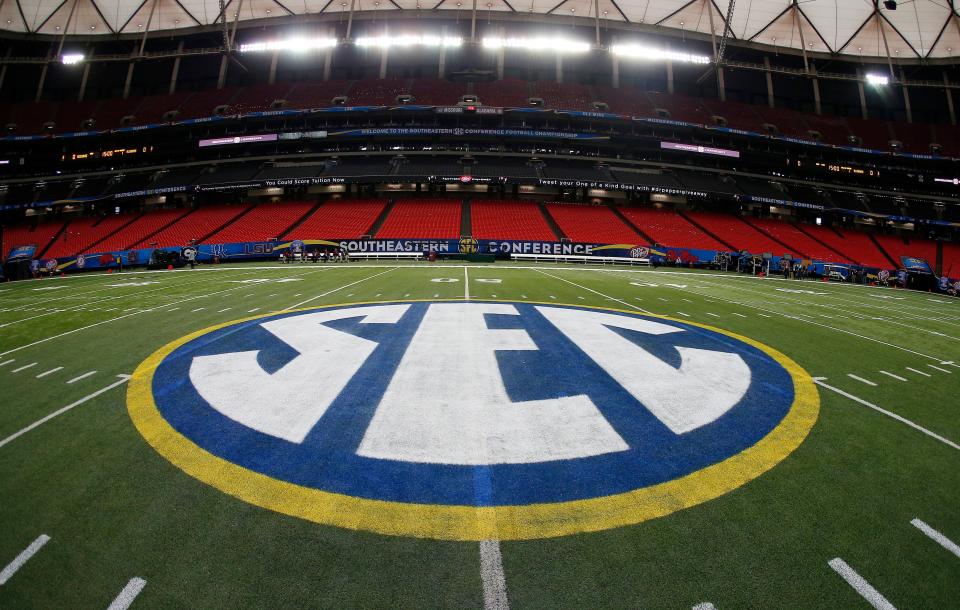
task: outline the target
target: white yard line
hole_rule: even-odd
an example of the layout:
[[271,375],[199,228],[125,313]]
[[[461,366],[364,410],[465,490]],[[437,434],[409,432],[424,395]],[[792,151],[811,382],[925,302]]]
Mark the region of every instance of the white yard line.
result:
[[639,311],[643,313],[649,314],[652,313],[628,302],[623,300],[617,299],[608,295],[558,276],[553,275],[544,271],[537,269],[538,272],[554,279],[561,281],[605,298],[612,300],[632,309]]
[[72,384],[76,382],[96,374],[98,371],[93,370],[71,379],[65,383]]
[[677,311],[676,313],[682,316],[687,317],[691,317],[690,314],[681,311]]
[[713,603],[708,602],[704,602],[696,605],[691,608],[691,610],[717,610]]
[[[0,324],[0,328],[13,325],[56,313],[65,312],[78,311],[91,306],[105,303],[109,301],[113,301],[135,297],[139,298],[143,295],[155,292],[161,292],[202,283],[206,283],[210,280],[199,280],[173,285],[165,285],[160,287],[126,293],[95,300],[79,305],[55,310],[2,324]],[[90,310],[116,311],[119,308],[113,307],[105,307],[101,308],[91,308]],[[110,289],[105,288],[94,292],[99,292]]]
[[2,367],[15,362],[15,359],[10,359],[0,363],[0,367]]
[[877,384],[869,380],[863,378],[851,373],[848,373],[847,376],[853,379],[870,386],[876,387]]
[[19,437],[66,412],[114,388],[127,382],[130,377],[129,375],[118,375],[119,380],[56,411],[42,418],[0,441],[0,448],[11,442]]
[[940,532],[918,518],[914,518],[910,523],[931,539],[932,539],[960,559],[960,546],[959,546]]
[[261,308],[254,308],[250,310],[249,309],[247,313],[253,313],[257,312],[261,310]]
[[[145,313],[160,310],[169,304],[165,304],[112,318],[67,331],[14,348],[1,353],[0,356],[2,356],[73,334],[85,330]],[[179,301],[180,304],[201,298],[205,298],[228,292],[237,290],[243,288],[243,285],[222,290],[186,298]]]
[[129,580],[127,584],[108,607],[107,610],[127,610],[146,585],[146,581],[138,577],[134,577]]
[[889,602],[886,598],[844,561],[838,557],[828,561],[828,565],[848,583],[854,590],[877,610],[896,610],[896,607]]
[[13,373],[17,373],[24,370],[31,368],[37,364],[36,362],[29,364],[12,370],[11,372]]
[[731,315],[737,316],[742,318],[746,318],[749,316],[735,312],[731,312]]
[[293,305],[285,309],[286,311],[298,308],[306,304],[334,293],[349,287],[398,269],[400,267],[394,267],[382,272],[361,279],[339,287],[329,291]]
[[48,535],[44,534],[37,538],[25,549],[0,571],[0,585],[6,584],[15,573],[31,558],[51,539]]
[[502,562],[502,556],[499,541],[495,540],[482,540],[480,544],[480,567],[484,601],[484,610],[509,610],[509,603],[504,572]]
[[953,372],[951,371],[932,364],[928,364],[929,367],[942,372],[950,374]]
[[464,300],[470,300],[469,285],[468,271],[467,266],[463,266],[464,276]]
[[719,318],[721,317],[717,314],[709,312],[706,312],[706,315],[717,318]]
[[192,310],[191,309],[191,313],[193,313],[201,311],[205,309],[204,307],[200,307]]
[[960,445],[933,432],[901,416],[837,388],[824,383],[827,378],[817,377],[813,381],[819,386],[829,390],[894,419],[911,427],[957,450],[960,450]]
[[59,366],[37,375],[36,378],[40,379],[63,369],[65,367]]
[[[868,341],[884,345],[899,350],[932,360],[942,362],[943,358],[939,358],[898,345],[886,342],[875,338],[825,324],[812,320],[799,320],[808,325],[816,326],[852,336]],[[782,313],[760,307],[755,305],[721,297],[712,297],[720,301],[736,305],[763,312]],[[677,290],[682,290],[703,297],[711,296],[687,289],[681,289],[677,288]],[[616,272],[607,272],[610,273],[629,273],[632,271],[624,270],[619,270]],[[758,315],[765,315],[762,312]],[[792,316],[784,316],[790,318]]]
[[217,313],[222,313],[228,311],[229,311],[233,308],[227,307],[229,308],[225,308],[218,311]]
[[895,374],[883,370],[877,371],[882,374],[897,380],[904,382],[908,381],[909,380],[905,378]]
[[926,377],[931,377],[933,376],[923,371],[918,370],[911,367],[904,367],[907,368],[905,369],[910,371]]

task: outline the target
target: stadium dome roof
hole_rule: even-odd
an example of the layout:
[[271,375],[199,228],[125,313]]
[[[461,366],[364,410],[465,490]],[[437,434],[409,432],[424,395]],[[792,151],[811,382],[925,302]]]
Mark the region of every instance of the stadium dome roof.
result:
[[[887,10],[882,0],[738,0],[730,26],[734,39],[790,49],[868,57],[887,57],[907,59],[954,57],[960,55],[960,0],[899,0],[898,10]],[[137,34],[145,31],[166,31],[215,25],[220,20],[220,0],[0,0],[0,28],[11,31],[52,35],[71,34]],[[600,19],[670,30],[674,32],[722,33],[730,0],[477,0],[477,12],[513,12],[527,22],[531,13],[564,17],[595,18],[599,7]],[[458,11],[470,13],[473,0],[224,0],[228,19],[252,20],[321,13],[332,17],[348,12],[353,1],[355,10],[389,12],[403,10],[422,12]]]

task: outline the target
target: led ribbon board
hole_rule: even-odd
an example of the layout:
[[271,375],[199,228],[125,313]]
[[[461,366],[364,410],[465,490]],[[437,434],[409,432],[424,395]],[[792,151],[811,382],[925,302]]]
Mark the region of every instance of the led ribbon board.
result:
[[353,304],[259,316],[211,327],[174,341],[155,352],[134,373],[128,393],[129,412],[138,430],[159,453],[190,475],[243,501],[314,522],[386,534],[456,540],[530,539],[592,531],[638,523],[716,498],[765,473],[801,444],[818,416],[819,401],[810,376],[786,356],[747,338],[699,324],[617,310],[530,303],[460,301]]

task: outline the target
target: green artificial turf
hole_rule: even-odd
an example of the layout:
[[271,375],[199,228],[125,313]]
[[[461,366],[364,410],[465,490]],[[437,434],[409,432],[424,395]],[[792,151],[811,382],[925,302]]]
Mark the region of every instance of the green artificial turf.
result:
[[[131,374],[141,361],[166,343],[211,325],[297,306],[412,299],[464,299],[486,299],[551,302],[642,311],[706,324],[749,337],[784,353],[824,382],[960,444],[960,367],[942,362],[960,362],[960,300],[890,289],[753,278],[733,274],[663,270],[493,264],[466,267],[445,263],[287,265],[271,263],[200,268],[194,271],[95,274],[0,285],[0,439]],[[0,570],[41,533],[52,539],[0,589],[1,608],[106,608],[132,576],[148,581],[133,608],[483,608],[478,544],[392,537],[315,524],[247,504],[189,477],[157,453],[137,432],[126,411],[126,385],[122,383],[0,447]],[[688,608],[707,601],[719,608],[855,608],[867,605],[826,563],[840,556],[898,608],[947,608],[960,600],[960,559],[910,525],[918,517],[954,541],[960,541],[960,450],[834,392],[820,388],[820,417],[804,444],[771,471],[720,498],[634,526],[551,539],[501,542],[504,571],[511,608]],[[66,382],[90,371],[98,372],[72,384]]]

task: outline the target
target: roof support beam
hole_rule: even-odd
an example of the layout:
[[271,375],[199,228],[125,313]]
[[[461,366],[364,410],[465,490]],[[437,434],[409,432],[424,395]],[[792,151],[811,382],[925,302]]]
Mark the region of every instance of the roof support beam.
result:
[[355,8],[356,0],[351,0],[348,16],[347,26],[345,39],[351,40],[353,19]]
[[799,20],[798,11],[794,3],[793,13],[794,26],[799,33],[801,44],[801,49],[804,65],[805,72],[809,73],[809,62],[806,50],[806,43],[802,27]]
[[148,15],[148,19],[142,36],[138,54],[139,57],[143,57],[148,33],[152,24],[152,20],[159,0],[153,0],[152,2],[150,11]]
[[62,55],[62,51],[64,44],[76,7],[79,0],[73,0],[70,11],[68,15],[66,24],[63,28],[63,32],[60,38],[59,44],[57,49],[56,58],[60,58]]
[[472,0],[471,19],[471,33],[470,40],[475,43],[476,41],[476,27],[477,5],[477,0]]

